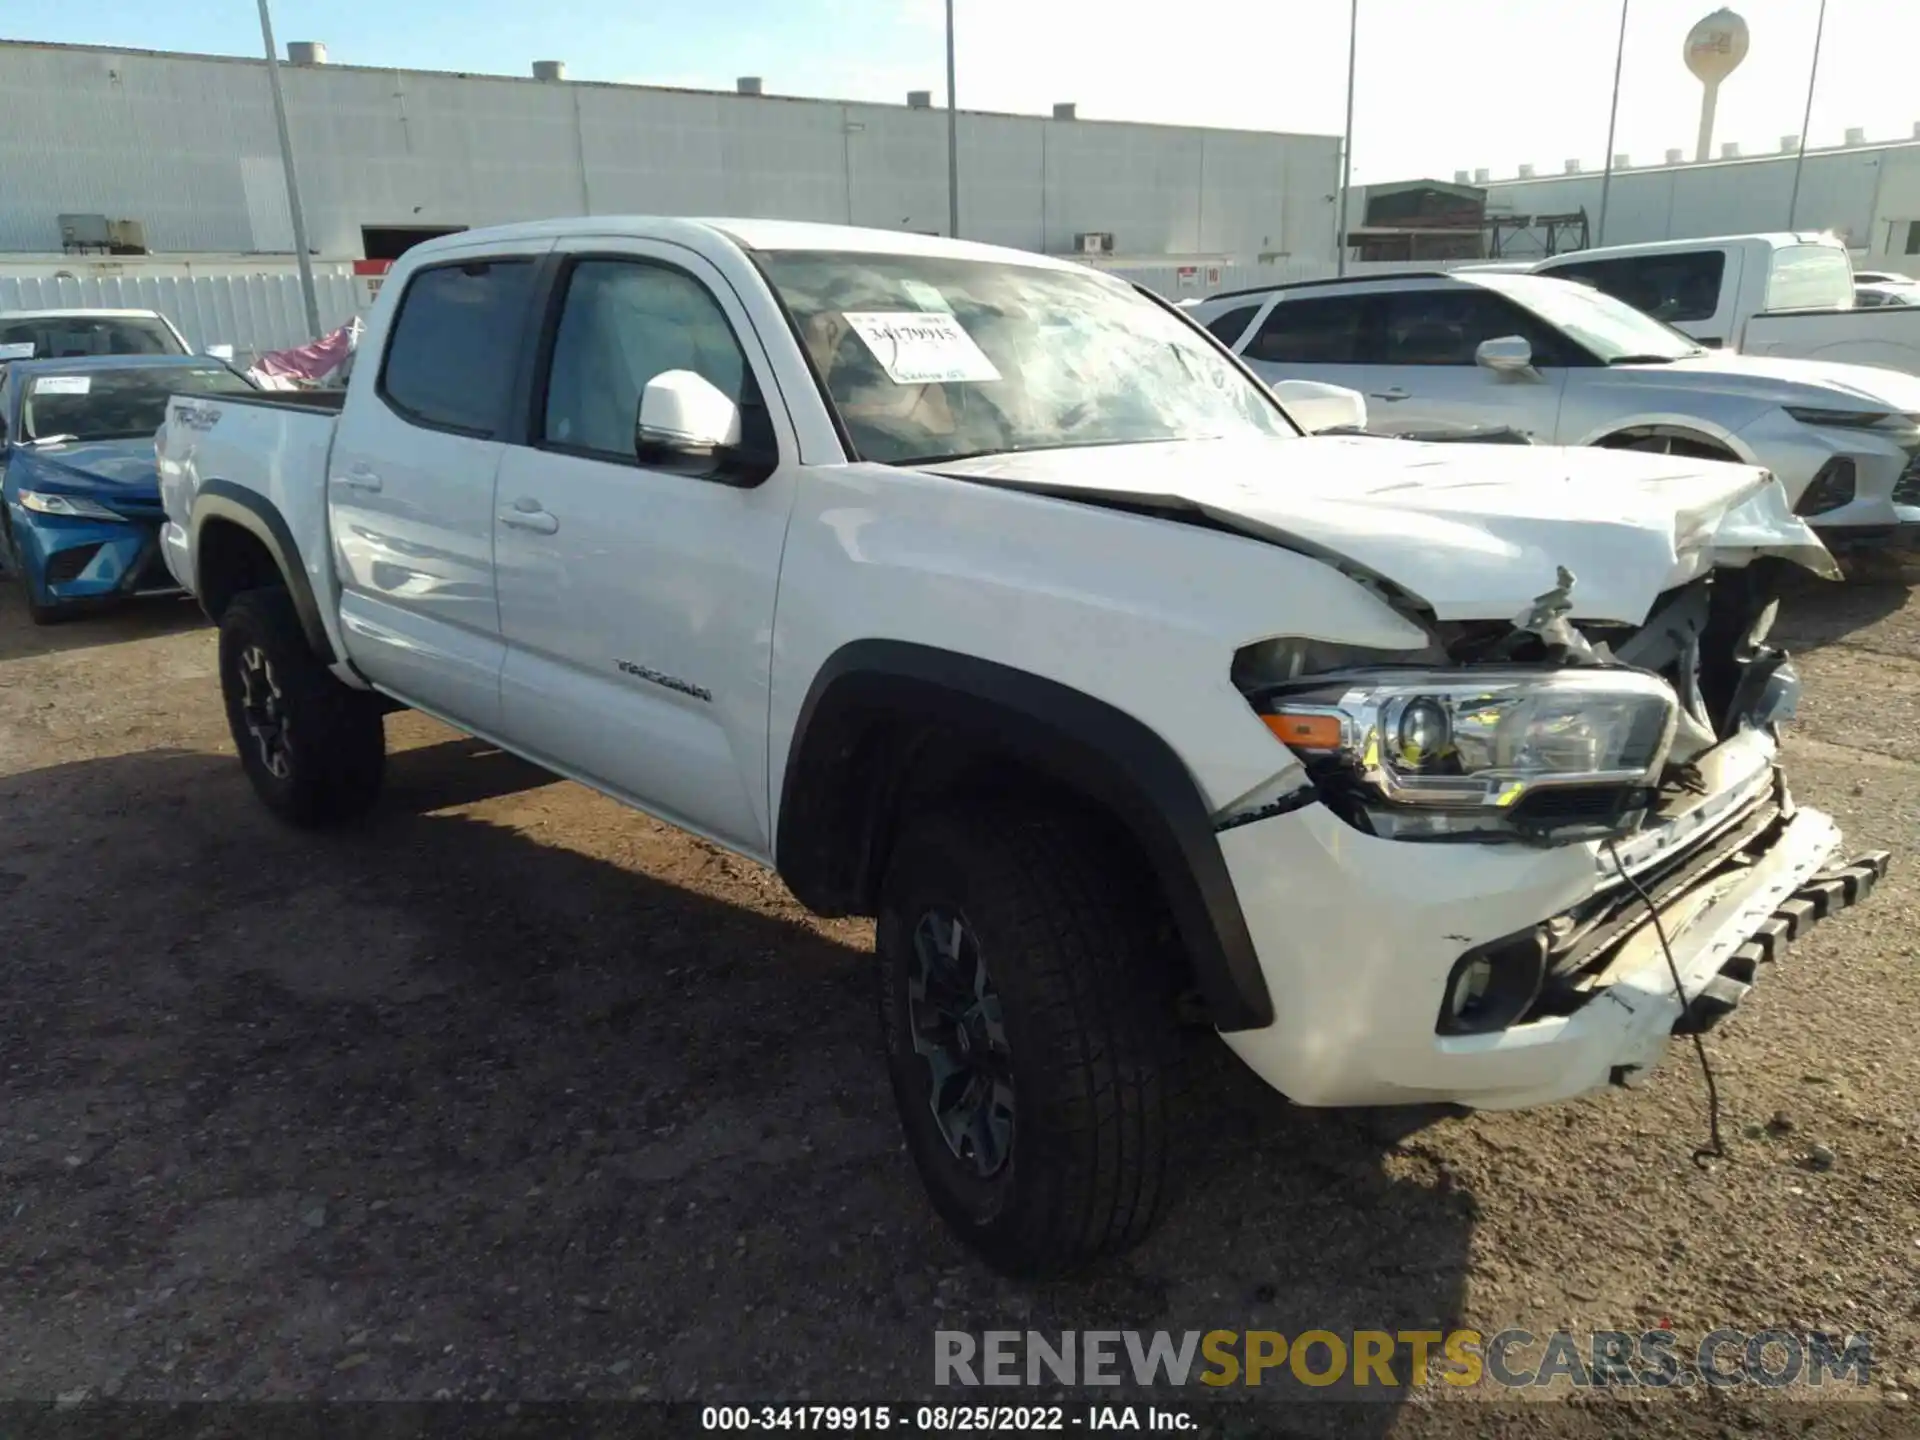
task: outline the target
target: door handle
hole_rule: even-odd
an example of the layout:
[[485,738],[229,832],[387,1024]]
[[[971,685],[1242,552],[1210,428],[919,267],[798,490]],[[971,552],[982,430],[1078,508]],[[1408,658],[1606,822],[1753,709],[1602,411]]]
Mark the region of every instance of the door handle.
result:
[[348,468],[345,474],[334,477],[334,483],[343,488],[357,490],[369,493],[377,493],[384,487],[379,475],[363,462],[356,462]]
[[558,518],[543,509],[537,500],[530,497],[521,497],[511,509],[501,511],[499,517],[501,523],[512,527],[544,534],[555,534],[559,527]]
[[1369,392],[1369,398],[1395,402],[1411,398],[1409,392],[1399,387],[1392,387],[1387,390],[1379,392]]

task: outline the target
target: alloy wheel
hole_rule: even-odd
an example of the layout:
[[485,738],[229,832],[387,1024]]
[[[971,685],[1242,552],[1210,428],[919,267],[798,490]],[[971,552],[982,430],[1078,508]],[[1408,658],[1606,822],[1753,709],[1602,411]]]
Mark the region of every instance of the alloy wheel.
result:
[[915,1051],[927,1064],[929,1106],[942,1136],[953,1155],[987,1179],[1003,1170],[1011,1156],[1014,1124],[1014,1096],[1010,1053],[1001,1001],[992,984],[977,939],[959,915],[938,907],[922,915],[913,932],[914,965],[907,984],[908,1016]]

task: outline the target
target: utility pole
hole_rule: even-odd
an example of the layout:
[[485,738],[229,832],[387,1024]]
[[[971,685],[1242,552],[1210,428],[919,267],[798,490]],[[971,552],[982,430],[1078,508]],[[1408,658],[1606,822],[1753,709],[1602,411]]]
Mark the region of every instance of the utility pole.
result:
[[280,78],[276,48],[267,0],[257,0],[268,74],[285,177],[296,257],[310,339],[319,340],[321,333],[316,291],[298,185],[286,108]]
[[957,116],[955,92],[955,49],[954,0],[946,0],[946,56],[948,103],[948,151],[949,233],[954,239],[959,237],[959,181],[957,163]]
[[1351,159],[1353,138],[1354,88],[1357,54],[1357,16],[1358,0],[1350,0],[1350,36],[1345,125],[1342,147],[1342,168],[1339,192],[1336,198],[1336,251],[1337,275],[1344,276],[1347,268],[1347,234],[1350,200]]
[[1793,175],[1787,225],[1789,231],[1794,229],[1797,216],[1797,198],[1800,189],[1821,46],[1823,35],[1827,0],[1821,0],[1809,76],[1806,102]]
[[1599,206],[1596,246],[1604,246],[1611,179],[1614,167],[1614,148],[1628,12],[1630,0],[1622,0],[1619,31],[1602,189]]

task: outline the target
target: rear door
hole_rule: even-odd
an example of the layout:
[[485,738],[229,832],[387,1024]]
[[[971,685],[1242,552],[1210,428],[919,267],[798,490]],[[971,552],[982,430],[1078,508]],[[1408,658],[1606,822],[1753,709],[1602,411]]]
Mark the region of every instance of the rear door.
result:
[[[1473,284],[1445,288],[1401,289],[1379,294],[1379,322],[1367,353],[1379,363],[1369,368],[1369,428],[1393,434],[1445,433],[1482,428],[1511,428],[1542,444],[1554,441],[1566,378],[1567,344],[1535,317],[1502,296]],[[1484,340],[1521,337],[1533,348],[1534,370],[1498,373],[1477,364],[1476,351]]]
[[[716,269],[692,252],[671,244],[612,237],[561,242],[530,434],[502,461],[495,517],[505,664],[502,680],[503,738],[519,749],[668,820],[759,857],[771,854],[767,784],[768,704],[775,591],[798,471],[797,444],[765,354],[736,293]],[[634,445],[638,403],[648,380],[674,370],[694,370],[740,405],[742,447],[778,461],[756,478],[642,462]]]
[[367,678],[410,703],[468,728],[491,734],[499,721],[499,678],[503,654],[494,577],[494,483],[505,440],[512,434],[516,368],[529,352],[540,253],[552,245],[480,249],[422,267],[407,278],[378,366],[355,376],[328,459],[329,520],[342,591],[340,609],[347,652]]

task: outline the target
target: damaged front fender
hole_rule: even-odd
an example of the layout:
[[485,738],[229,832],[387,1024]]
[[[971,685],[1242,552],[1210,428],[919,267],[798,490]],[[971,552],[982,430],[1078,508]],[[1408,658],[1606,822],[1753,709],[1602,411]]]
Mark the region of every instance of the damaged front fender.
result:
[[1770,473],[1763,472],[1762,481],[1747,497],[1721,510],[1695,516],[1676,531],[1676,555],[1684,570],[1679,579],[1689,579],[1716,567],[1741,568],[1760,558],[1771,557],[1791,561],[1826,579],[1839,580],[1843,574],[1831,553],[1807,523],[1793,512],[1784,489]]

